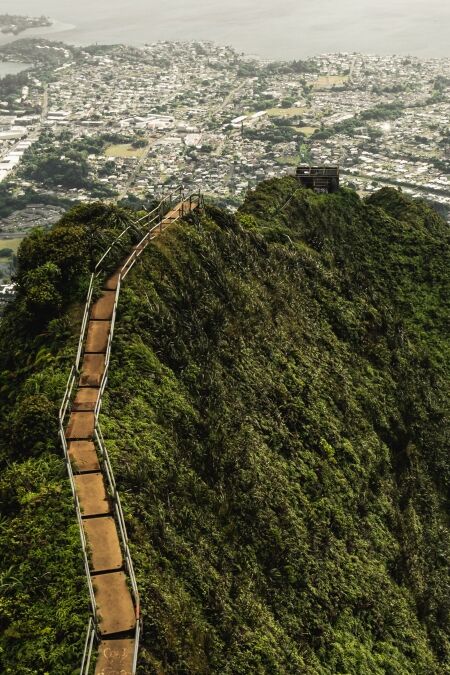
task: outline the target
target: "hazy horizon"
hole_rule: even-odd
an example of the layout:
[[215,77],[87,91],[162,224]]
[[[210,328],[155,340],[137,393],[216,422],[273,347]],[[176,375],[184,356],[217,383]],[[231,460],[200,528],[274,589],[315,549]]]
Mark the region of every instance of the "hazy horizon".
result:
[[125,11],[123,0],[80,0],[76,3],[63,2],[56,0],[8,0],[3,3],[2,12],[36,15],[45,14],[60,22],[56,28],[37,33],[74,44],[106,43],[123,43],[137,45],[160,40],[211,40],[218,43],[231,45],[240,51],[272,59],[302,58],[324,52],[355,51],[383,54],[409,54],[424,57],[437,57],[450,56],[448,29],[450,25],[450,5],[440,0],[431,0],[425,4],[422,0],[361,0],[357,3],[353,0],[318,0],[314,2],[291,0],[228,0],[227,4],[214,0],[166,0],[163,6],[154,0],[127,0]]

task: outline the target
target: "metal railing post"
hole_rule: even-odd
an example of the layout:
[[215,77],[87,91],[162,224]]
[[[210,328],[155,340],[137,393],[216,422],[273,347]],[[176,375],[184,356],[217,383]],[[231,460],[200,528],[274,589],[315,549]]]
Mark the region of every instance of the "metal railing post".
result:
[[91,617],[89,620],[84,650],[82,663],[81,668],[80,675],[89,675],[90,668],[90,664],[95,636],[95,631],[92,619]]

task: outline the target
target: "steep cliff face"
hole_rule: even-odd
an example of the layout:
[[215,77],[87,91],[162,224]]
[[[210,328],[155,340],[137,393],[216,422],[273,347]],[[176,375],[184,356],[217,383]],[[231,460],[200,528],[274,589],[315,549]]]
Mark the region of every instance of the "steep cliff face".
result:
[[[176,226],[148,249],[124,285],[102,422],[125,506],[145,617],[141,673],[368,673],[444,673],[450,669],[448,607],[448,502],[450,477],[446,420],[449,396],[449,358],[448,313],[450,249],[448,227],[433,211],[393,190],[383,190],[365,203],[350,191],[323,197],[299,189],[291,178],[264,183],[248,197],[235,217],[210,207],[200,221]],[[77,332],[77,303],[87,272],[75,249],[85,246],[87,256],[117,212],[68,214],[57,235],[24,249],[22,259],[22,296],[0,327],[2,386],[0,503],[4,517],[0,534],[4,596],[1,619],[0,663],[4,672],[69,673],[75,668],[87,610],[77,535],[53,422]],[[61,239],[73,240],[75,230],[79,239],[69,262]]]

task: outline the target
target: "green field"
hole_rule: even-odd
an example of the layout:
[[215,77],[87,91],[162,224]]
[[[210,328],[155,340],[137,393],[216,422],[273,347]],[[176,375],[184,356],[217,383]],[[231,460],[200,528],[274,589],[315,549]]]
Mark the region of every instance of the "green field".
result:
[[313,85],[314,89],[324,89],[336,87],[341,86],[347,82],[350,76],[346,75],[330,75],[328,76],[320,76],[317,80]]
[[306,126],[304,127],[293,127],[295,130],[303,134],[307,137],[309,137],[314,134],[314,133],[317,129],[317,127],[312,127]]
[[267,114],[271,117],[296,117],[300,115],[308,109],[304,107],[280,108],[277,107],[267,110]]
[[124,158],[135,158],[137,159],[143,156],[145,152],[145,148],[133,148],[131,144],[115,144],[117,145],[112,145],[106,148],[105,152],[105,156],[109,157]]
[[[19,238],[4,239],[0,239],[0,250],[6,248],[12,249],[16,255],[19,246],[23,240],[24,236]],[[0,258],[0,261],[4,262],[8,258]]]
[[276,160],[275,160],[278,164],[283,165],[297,166],[301,161],[301,159],[299,155],[286,155],[276,158]]

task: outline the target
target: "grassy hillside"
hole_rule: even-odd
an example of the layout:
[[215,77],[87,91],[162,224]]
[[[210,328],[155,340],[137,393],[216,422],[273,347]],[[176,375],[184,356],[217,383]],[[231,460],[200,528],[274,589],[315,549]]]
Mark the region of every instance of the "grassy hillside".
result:
[[[267,182],[250,194],[235,217],[210,207],[200,223],[178,225],[149,248],[123,288],[109,385],[101,418],[124,501],[146,619],[140,673],[294,674],[437,674],[449,672],[448,496],[450,479],[448,451],[449,352],[448,315],[450,249],[448,227],[433,211],[393,190],[383,190],[364,203],[350,191],[323,197],[299,189],[292,178]],[[0,327],[2,406],[0,422],[0,506],[4,517],[0,532],[2,584],[0,670],[12,673],[71,673],[75,669],[87,610],[77,535],[55,430],[55,414],[75,343],[79,302],[88,271],[80,262],[79,249],[89,253],[115,215],[111,209],[107,214],[84,212],[69,216],[37,247],[26,243],[22,251],[21,297]],[[77,227],[79,241],[69,262],[58,237],[73,237]]]

